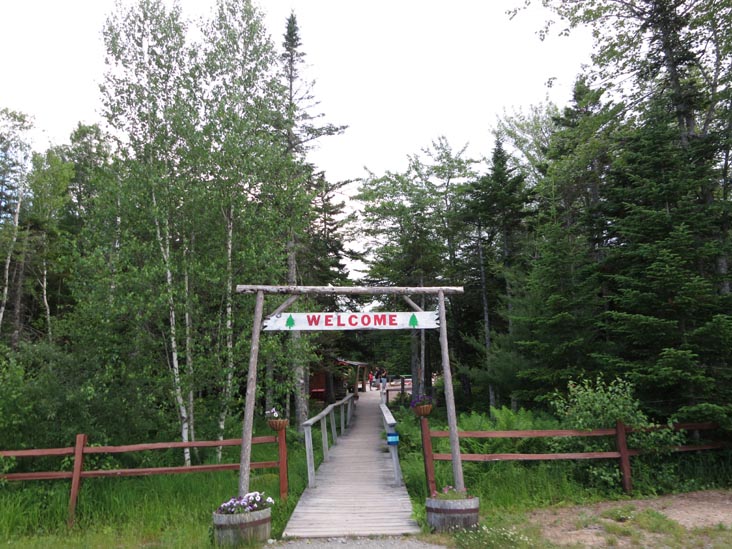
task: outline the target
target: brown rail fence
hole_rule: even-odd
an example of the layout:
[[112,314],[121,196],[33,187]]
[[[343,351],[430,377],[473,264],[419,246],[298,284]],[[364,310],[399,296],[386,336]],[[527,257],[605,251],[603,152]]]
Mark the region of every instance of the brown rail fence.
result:
[[[107,454],[183,448],[191,448],[241,446],[242,439],[231,439],[212,441],[148,443],[117,446],[88,446],[87,434],[77,434],[74,447],[18,450],[0,450],[0,457],[14,457],[18,458],[60,456],[73,456],[73,467],[71,471],[52,471],[0,474],[0,479],[12,481],[71,479],[71,485],[68,512],[68,526],[72,527],[75,520],[75,512],[82,478],[140,476],[233,470],[239,470],[239,463],[123,469],[84,470],[84,456],[91,454]],[[276,435],[253,437],[252,444],[278,443],[278,459],[274,461],[252,462],[249,466],[254,469],[277,468],[279,473],[279,493],[282,500],[286,499],[288,490],[287,463],[287,451],[285,430],[278,430]]]
[[[642,451],[627,448],[627,434],[638,430],[627,426],[618,420],[615,428],[588,430],[529,430],[507,431],[462,431],[458,433],[459,438],[536,438],[559,437],[588,437],[611,436],[615,438],[616,451],[596,452],[547,453],[540,454],[518,453],[496,454],[460,454],[462,461],[475,462],[504,461],[568,460],[587,459],[618,459],[622,478],[622,486],[626,493],[631,493],[632,487],[630,457],[639,455]],[[436,490],[434,461],[452,461],[451,454],[433,453],[432,438],[449,438],[449,431],[430,431],[427,417],[420,417],[425,473],[428,491],[432,495]],[[729,444],[722,442],[711,442],[713,443],[671,447],[672,451],[680,452],[726,448]],[[668,427],[659,427],[655,429],[672,428],[676,430],[697,431],[717,429],[719,425],[712,423],[683,423]]]

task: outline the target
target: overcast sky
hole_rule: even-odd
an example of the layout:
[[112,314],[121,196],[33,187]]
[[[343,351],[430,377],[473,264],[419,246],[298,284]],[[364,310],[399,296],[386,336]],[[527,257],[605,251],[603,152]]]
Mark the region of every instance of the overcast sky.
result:
[[[540,41],[536,33],[549,15],[537,6],[510,22],[504,12],[524,0],[258,0],[271,34],[279,48],[290,11],[296,12],[308,69],[315,84],[313,91],[328,122],[350,126],[343,136],[324,138],[310,159],[334,181],[365,176],[364,167],[376,173],[406,169],[406,159],[444,134],[455,150],[468,143],[472,157],[489,156],[497,117],[505,112],[549,99],[562,106],[568,102],[573,81],[590,54],[587,34]],[[78,122],[100,122],[98,85],[104,70],[101,30],[107,15],[114,9],[114,0],[0,0],[0,49],[3,61],[0,106],[22,111],[35,117],[37,148],[64,143]],[[184,15],[195,17],[210,12],[214,0],[181,0]],[[556,79],[551,90],[544,84],[550,79]]]

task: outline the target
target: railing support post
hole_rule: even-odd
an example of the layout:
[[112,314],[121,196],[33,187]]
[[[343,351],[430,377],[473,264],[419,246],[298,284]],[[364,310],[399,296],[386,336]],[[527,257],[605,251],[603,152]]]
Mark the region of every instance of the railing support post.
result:
[[74,453],[74,461],[68,511],[68,517],[67,524],[69,528],[73,527],[75,520],[75,511],[81,484],[81,473],[83,469],[84,451],[87,441],[87,434],[77,434],[76,437]]
[[626,436],[626,427],[622,421],[618,420],[616,424],[616,441],[617,449],[620,454],[620,468],[622,476],[622,483],[624,491],[629,495],[632,491],[632,483],[630,462]]
[[329,456],[328,431],[327,425],[325,416],[320,421],[321,434],[323,455],[323,461],[327,461]]
[[341,435],[342,436],[344,435],[345,431],[345,425],[346,427],[345,418],[347,409],[346,406],[350,406],[350,404],[345,405],[345,407],[342,403],[339,407],[340,413]]
[[330,420],[330,424],[332,435],[333,441],[333,445],[336,445],[338,437],[337,432],[335,413],[335,409],[332,409],[329,415]]
[[428,497],[431,497],[436,491],[435,471],[434,466],[433,452],[428,420],[426,416],[422,416],[420,419],[420,424],[422,440],[423,454],[425,474],[428,491]]
[[306,455],[308,478],[308,487],[315,487],[315,471],[313,447],[312,434],[312,429],[310,425],[304,425]]
[[[400,465],[398,451],[398,435],[396,431],[396,425],[397,423],[391,412],[385,404],[381,404],[380,406],[384,428],[387,435],[387,445],[391,456],[394,474],[394,486],[399,486],[403,484],[402,480],[403,478]],[[396,435],[396,443],[390,443],[389,439],[391,435]]]
[[286,438],[286,429],[277,430],[278,455],[278,469],[279,477],[280,499],[284,501],[287,497],[289,488],[288,483],[288,464]]

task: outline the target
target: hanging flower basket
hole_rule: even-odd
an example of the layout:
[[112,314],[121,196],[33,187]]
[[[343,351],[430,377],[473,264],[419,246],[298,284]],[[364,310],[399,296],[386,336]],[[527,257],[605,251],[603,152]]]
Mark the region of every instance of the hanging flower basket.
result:
[[288,426],[289,420],[281,417],[281,415],[276,408],[272,408],[272,409],[265,412],[265,416],[267,417],[267,421],[270,428],[276,431],[282,431]]
[[289,424],[289,419],[281,419],[283,418],[277,419],[273,418],[268,420],[268,424],[270,428],[276,431],[281,431],[285,429]]
[[427,395],[421,395],[412,399],[410,405],[414,412],[417,416],[421,417],[429,415],[432,409],[433,402],[431,396]]
[[431,413],[432,408],[432,404],[424,404],[420,405],[413,406],[413,410],[416,415],[420,417],[427,416]]

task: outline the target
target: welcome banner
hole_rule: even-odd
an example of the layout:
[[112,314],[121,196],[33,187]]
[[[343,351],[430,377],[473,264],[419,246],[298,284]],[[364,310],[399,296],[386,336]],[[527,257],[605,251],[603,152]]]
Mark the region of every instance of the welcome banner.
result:
[[439,327],[437,310],[432,312],[351,312],[285,313],[266,318],[263,323],[263,331],[322,331],[345,330],[388,330],[411,329],[435,329]]

